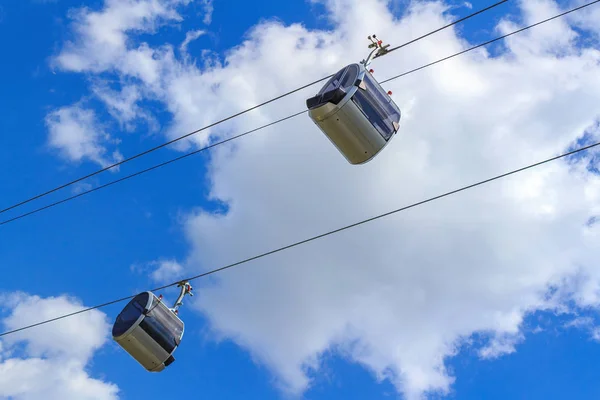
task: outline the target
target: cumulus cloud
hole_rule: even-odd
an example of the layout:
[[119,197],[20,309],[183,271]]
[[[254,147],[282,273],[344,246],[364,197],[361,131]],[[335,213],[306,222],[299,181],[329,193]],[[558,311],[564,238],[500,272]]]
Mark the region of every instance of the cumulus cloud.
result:
[[[161,101],[167,106],[167,110],[178,116],[171,129],[167,129],[169,137],[180,136],[182,131],[196,129],[199,124],[212,122],[212,116],[208,113],[198,116],[202,109],[195,105],[196,95],[189,93],[189,85],[199,85],[196,66],[176,61],[173,46],[169,44],[153,49],[148,43],[135,41],[136,34],[152,33],[162,26],[181,22],[182,18],[176,9],[181,6],[189,4],[191,0],[106,0],[100,10],[80,9],[71,11],[73,40],[65,43],[60,51],[52,60],[52,67],[65,71],[88,73],[115,73],[127,82],[120,91],[111,90],[104,77],[98,77],[92,89],[98,98],[104,102],[108,110],[125,130],[133,130],[137,120],[145,121],[153,131],[158,128],[157,119],[138,105],[142,98]],[[185,52],[189,43],[199,37],[204,31],[196,30],[187,33],[180,48]],[[210,131],[189,140],[201,145],[208,143]],[[77,144],[66,143],[63,147],[69,152],[78,153]],[[212,2],[208,1],[204,3],[206,19],[212,14]],[[97,146],[94,151],[104,151],[106,146]],[[101,165],[105,161],[96,157],[95,161]],[[179,148],[186,148],[185,142],[178,144]],[[202,51],[206,61],[211,57]]]
[[[287,251],[223,273],[196,293],[195,307],[207,317],[215,337],[232,339],[271,369],[283,391],[298,395],[311,386],[311,375],[319,369],[321,356],[330,349],[371,371],[378,380],[388,379],[411,400],[429,392],[448,393],[454,379],[444,365],[474,333],[484,334],[488,341],[478,349],[481,357],[496,357],[515,351],[524,336],[523,320],[532,312],[561,310],[567,305],[599,307],[600,274],[595,255],[600,232],[600,224],[589,224],[590,218],[600,214],[600,178],[588,167],[598,161],[591,152],[564,162],[558,162]],[[403,111],[400,131],[390,144],[372,163],[351,167],[305,115],[215,150],[209,169],[210,199],[228,203],[228,213],[215,214],[201,210],[190,211],[182,226],[191,246],[188,258],[180,264],[188,272],[203,271],[330,230],[548,157],[573,146],[587,132],[588,137],[599,140],[600,52],[592,45],[581,45],[569,20],[558,20],[506,40],[503,53],[494,57],[483,49],[383,85]],[[121,46],[103,59],[61,65],[70,71],[107,72],[138,79],[146,92],[163,102],[173,118],[169,138],[214,121],[334,71],[366,56],[366,39],[376,25],[378,36],[395,44],[449,23],[448,6],[439,2],[414,2],[398,20],[380,0],[322,0],[335,27],[329,31],[312,30],[300,25],[265,22],[253,27],[246,40],[227,54],[224,60],[203,68],[175,58],[172,46]],[[451,28],[374,62],[375,76],[382,79],[439,59],[470,46]],[[318,90],[317,86],[195,137],[189,145],[205,144],[215,136],[225,137],[304,109],[304,100]],[[85,58],[103,36],[94,32],[92,15],[99,20],[116,11],[116,3],[108,0],[101,12],[80,11],[77,28],[91,36],[78,47],[64,47],[72,60]],[[553,0],[519,2],[522,23],[535,22],[561,9]],[[521,26],[506,17],[495,28],[501,33]],[[177,15],[172,2],[146,1],[161,10]],[[127,30],[119,28],[119,43],[127,43]],[[137,56],[148,62],[123,62]]]
[[162,259],[144,263],[137,263],[130,266],[130,270],[134,273],[148,276],[153,283],[167,284],[178,280],[184,278],[186,267],[174,259]]
[[[106,0],[103,9],[99,11],[93,11],[87,8],[83,8],[72,12],[73,28],[75,36],[74,40],[65,44],[64,48],[54,61],[57,66],[65,70],[80,71],[92,70],[96,72],[113,68],[117,65],[128,70],[147,70],[139,77],[150,79],[157,74],[152,68],[151,62],[145,57],[149,51],[147,45],[132,49],[128,44],[128,34],[153,32],[159,27],[168,23],[181,21],[181,17],[176,10],[177,5],[186,4],[191,0]],[[136,65],[136,61],[149,63],[145,65]]]
[[181,278],[184,271],[184,267],[176,261],[172,260],[164,260],[151,263],[155,268],[150,276],[153,281],[161,283],[170,283],[176,280]]
[[[52,60],[52,67],[62,71],[91,72],[121,71],[130,78],[126,86],[119,91],[111,90],[106,82],[101,78],[97,80],[92,90],[97,97],[104,102],[110,114],[119,122],[122,129],[134,130],[136,120],[144,120],[153,132],[158,128],[157,121],[151,114],[141,108],[138,104],[142,96],[140,92],[144,88],[135,82],[140,80],[145,85],[159,85],[147,89],[147,95],[161,91],[160,85],[161,69],[161,59],[172,57],[172,49],[162,51],[151,49],[147,43],[140,43],[134,47],[130,35],[155,32],[158,28],[167,24],[180,22],[182,18],[176,11],[176,7],[187,4],[192,0],[106,0],[103,9],[95,11],[86,7],[71,11],[73,40],[65,43],[61,51]],[[85,110],[76,105],[55,110],[47,116],[48,125],[52,145],[59,148],[73,161],[77,161],[84,156],[104,167],[110,162],[100,155],[107,152],[107,146],[99,140],[102,135],[94,131],[93,121],[94,115],[92,110]],[[122,159],[119,152],[114,152],[113,162]]]
[[[524,340],[524,336],[521,334],[504,334],[493,336],[486,345],[479,350],[479,355],[485,359],[490,359],[499,357],[507,354],[514,353],[516,350],[515,346],[520,342]],[[519,327],[518,323],[515,327]]]
[[[54,323],[17,332],[2,338],[0,342],[0,397],[18,400],[36,400],[40,399],[55,400],[70,398],[90,400],[117,400],[118,387],[114,384],[93,378],[86,370],[94,352],[106,343],[109,326],[106,315],[96,310],[58,321]],[[23,293],[3,294],[2,311],[8,315],[0,321],[4,330],[13,330],[46,319],[81,310],[83,307],[78,300],[63,296],[59,297],[42,298]]]
[[[581,13],[574,14],[569,16],[569,20],[576,25],[584,29],[589,32],[594,33],[596,42],[600,37],[600,25],[597,23],[600,19],[600,9],[597,7],[592,7]],[[568,2],[569,7],[581,6],[588,3],[587,1],[583,0],[573,0]]]
[[63,157],[69,160],[78,162],[87,159],[95,162],[103,166],[107,165],[114,161],[118,161],[121,157],[118,151],[115,150],[112,154],[107,155],[107,150],[105,146],[112,141],[109,135],[103,131],[101,126],[97,121],[95,113],[92,109],[87,109],[83,108],[79,105],[66,106],[53,111],[46,116],[46,123],[49,133],[49,138],[48,142],[50,147],[58,150]]
[[133,84],[125,86],[119,91],[114,90],[102,82],[99,82],[91,88],[94,93],[105,105],[108,111],[119,123],[121,128],[130,131],[135,130],[140,120],[146,122],[152,132],[158,130],[159,125],[156,119],[149,113],[137,104],[145,97],[140,93],[141,88]]

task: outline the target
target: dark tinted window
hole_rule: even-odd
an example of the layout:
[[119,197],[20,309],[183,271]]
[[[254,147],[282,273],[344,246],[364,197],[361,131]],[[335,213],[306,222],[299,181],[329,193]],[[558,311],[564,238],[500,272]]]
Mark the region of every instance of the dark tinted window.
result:
[[321,90],[318,94],[320,95],[324,93],[332,90],[338,87],[343,74],[344,74],[345,70],[346,69],[341,69],[343,70],[338,71],[327,83]]
[[358,77],[359,69],[358,65],[354,64],[351,64],[346,68],[344,76],[343,76],[340,84],[347,92],[348,90],[347,89],[353,86],[356,81],[357,77]]
[[385,117],[381,111],[368,95],[365,91],[358,90],[352,99],[358,107],[365,115],[371,123],[379,132],[383,136],[386,141],[392,136],[393,128],[391,131],[385,121]]
[[179,340],[183,332],[183,324],[181,320],[174,315],[172,311],[163,307],[153,307],[152,311],[149,314],[149,316],[159,319],[170,333],[173,337],[177,339],[177,345],[179,342]]
[[155,318],[147,316],[140,324],[140,327],[157,343],[169,354],[173,352],[176,348],[177,344],[174,338],[161,322]]
[[112,334],[114,337],[124,334],[135,322],[144,311],[144,309],[148,302],[149,294],[145,292],[138,295],[131,300],[118,316],[113,327]]
[[365,74],[365,79],[364,79],[366,90],[359,89],[353,97],[353,101],[361,110],[373,125],[379,132],[385,140],[388,140],[394,132],[393,122],[398,122],[400,115],[399,111],[388,96],[374,79],[369,74]]
[[314,96],[306,100],[307,109],[313,109],[327,103],[338,104],[346,95],[353,86],[357,79],[361,68],[356,64],[352,64],[337,72],[325,85],[316,96]]
[[183,329],[183,324],[170,310],[153,305],[150,312],[149,312],[140,325],[140,327],[158,343],[167,353],[172,353],[179,344]]
[[391,123],[393,121],[398,122],[400,118],[400,111],[380,85],[378,84],[370,74],[365,74],[365,82],[369,93],[376,97],[378,103],[382,106],[384,110],[387,115],[386,119]]
[[359,70],[359,66],[356,64],[352,64],[337,72],[327,83],[321,90],[318,94],[322,94],[333,90],[338,87],[342,87],[347,89],[353,86],[358,76]]

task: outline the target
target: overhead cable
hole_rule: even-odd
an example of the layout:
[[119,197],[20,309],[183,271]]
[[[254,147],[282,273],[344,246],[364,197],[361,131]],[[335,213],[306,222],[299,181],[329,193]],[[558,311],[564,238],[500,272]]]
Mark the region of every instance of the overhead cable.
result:
[[[294,118],[307,112],[307,109],[251,130],[214,143],[204,147],[150,167],[77,194],[35,209],[0,222],[0,226],[19,220],[45,210],[70,201],[113,185],[130,179],[181,160],[191,156],[226,143],[287,120]],[[517,30],[453,54],[422,66],[384,80],[380,83],[386,83],[448,60],[503,39],[526,30],[558,18],[596,3],[600,2],[600,0],[596,0],[591,2]]]
[[96,187],[79,193],[47,205],[6,220],[0,222],[0,226],[13,222],[45,210],[73,200],[83,196],[116,184],[157,169],[218,146],[234,140],[257,131],[306,113],[306,111],[299,112],[246,132],[231,137],[177,157],[131,174]]
[[[186,134],[141,152],[98,170],[36,195],[0,210],[0,214],[4,213],[38,199],[92,177],[136,159],[177,142],[230,120],[274,102],[297,92],[309,87],[333,76],[332,74],[312,82],[256,105],[210,124]],[[388,53],[408,45],[440,31],[448,28],[500,5],[509,0],[501,0],[483,9],[468,15],[426,34],[418,37],[395,48],[388,51]]]
[[471,51],[485,46],[495,42],[532,28],[574,12],[583,9],[599,2],[600,0],[596,0],[566,11],[549,18],[542,20],[536,23],[532,24],[485,42],[449,56],[438,60],[420,67],[392,77],[379,83],[385,83],[420,70],[445,61]]
[[[595,147],[600,146],[600,141],[571,151],[566,153],[537,162],[466,186],[405,206],[353,223],[349,225],[314,236],[270,251],[212,270],[150,290],[154,292],[178,285],[180,282],[191,281],[227,270],[298,246],[321,239],[352,228],[377,220],[450,196],[527,170],[567,157],[577,154]],[[1,333],[0,337],[12,334],[28,329],[63,319],[128,300],[132,299],[136,295],[132,295],[107,302],[94,306],[46,320]]]
[[468,15],[451,23],[412,40],[392,48],[388,49],[385,53],[377,54],[373,59],[379,58],[401,48],[405,47],[411,44],[427,37],[443,30],[447,28],[462,22],[471,18],[477,15],[485,12],[491,9],[508,1],[509,0],[504,0],[493,4],[489,6],[474,13]]

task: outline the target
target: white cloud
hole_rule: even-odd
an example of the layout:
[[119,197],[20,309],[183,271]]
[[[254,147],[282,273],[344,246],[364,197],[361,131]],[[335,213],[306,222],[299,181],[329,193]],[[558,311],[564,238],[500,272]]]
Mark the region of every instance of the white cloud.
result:
[[597,323],[592,317],[586,316],[584,317],[578,316],[564,324],[564,328],[574,328],[583,331],[587,332],[592,340],[600,342],[600,327]]
[[[162,259],[144,263],[135,263],[130,266],[130,271],[134,273],[149,276],[153,282],[163,284],[171,283],[183,278],[186,270],[185,266],[173,259]],[[151,216],[149,213],[147,217]]]
[[181,278],[184,271],[183,266],[176,261],[172,260],[164,260],[151,263],[155,268],[153,272],[150,275],[151,279],[156,282],[163,283],[170,283],[176,280]]
[[[105,314],[94,310],[49,324],[21,331],[3,337],[0,346],[0,398],[8,398],[16,400],[56,400],[70,398],[86,400],[117,400],[118,387],[111,383],[92,378],[86,368],[95,352],[106,342],[109,328]],[[9,315],[2,320],[3,330],[12,330],[47,319],[81,310],[83,307],[77,300],[65,297],[42,298],[21,293],[2,295],[3,309]]]
[[203,4],[204,14],[203,23],[207,25],[210,25],[212,21],[212,17],[214,10],[213,0],[201,0],[202,4]]
[[[105,0],[104,8],[96,12],[86,8],[81,9],[71,15],[74,20],[73,30],[76,36],[75,40],[67,43],[55,61],[57,66],[67,70],[79,71],[92,70],[97,72],[108,68],[112,69],[116,64],[125,68],[136,68],[140,66],[128,65],[135,59],[148,62],[147,56],[147,47],[142,45],[136,49],[128,46],[128,34],[154,32],[159,27],[167,23],[181,21],[181,16],[174,10],[178,5],[187,4],[191,0]],[[128,55],[127,50],[131,50],[132,57],[122,57]],[[152,76],[151,73],[142,77]]]
[[[483,347],[479,350],[479,355],[485,359],[490,359],[497,358],[504,355],[514,353],[516,350],[516,345],[524,340],[524,335],[517,333],[511,334],[503,334],[492,337],[488,344]],[[517,328],[519,325],[515,325]]]
[[565,327],[568,328],[574,327],[575,328],[588,328],[594,325],[594,320],[590,317],[577,317],[565,323]]
[[[577,54],[577,48],[572,45],[578,34],[569,27],[567,18],[554,20],[550,23],[540,25],[531,30],[525,35],[516,35],[507,39],[511,45],[511,49],[514,54],[520,56],[523,61],[528,61],[527,57],[531,55],[544,55],[548,56],[572,54]],[[524,25],[528,25],[552,17],[564,11],[559,6],[555,1],[549,0],[531,0],[521,2]],[[499,31],[503,34],[513,31],[521,27],[521,26],[505,21],[499,25]]]
[[137,104],[145,97],[140,93],[141,88],[135,85],[129,85],[125,86],[119,91],[112,90],[109,86],[101,82],[92,87],[94,93],[106,106],[109,112],[119,123],[121,127],[129,131],[133,131],[136,127],[136,122],[142,120],[146,122],[149,127],[151,132],[157,131],[159,126],[158,121],[148,112]]
[[[300,248],[222,274],[216,285],[199,290],[198,307],[209,317],[215,332],[235,340],[272,369],[289,391],[299,393],[310,384],[305,368],[318,366],[317,357],[330,348],[339,348],[350,360],[364,364],[380,379],[388,378],[411,399],[427,391],[447,391],[453,379],[444,368],[444,358],[455,354],[458,341],[475,332],[491,332],[491,341],[480,350],[481,357],[495,357],[515,350],[523,318],[530,312],[555,306],[543,298],[549,286],[583,265],[598,279],[593,256],[595,230],[586,229],[583,224],[598,202],[599,181],[578,168],[570,172],[566,164],[556,164],[481,188]],[[185,228],[193,249],[190,259],[202,268],[222,265],[264,251],[547,157],[567,147],[599,114],[590,104],[597,104],[598,75],[596,51],[558,60],[553,56],[555,47],[544,42],[571,35],[560,23],[543,35],[527,34],[514,44],[517,58],[487,59],[484,53],[474,54],[388,85],[401,107],[411,103],[410,115],[403,119],[398,137],[373,163],[358,167],[348,166],[306,117],[259,134],[251,140],[238,142],[236,153],[218,152],[211,171],[212,197],[230,201],[230,214],[221,217],[203,213],[192,214]],[[461,49],[460,42],[447,33],[406,50],[411,56],[395,55],[374,64],[377,76],[383,78]],[[425,11],[385,33],[386,21],[379,22],[385,38],[414,37],[417,25],[429,30],[444,23]],[[259,46],[246,56],[240,50],[240,65],[270,66],[269,49]],[[293,56],[300,61],[268,76],[298,75],[297,84],[306,80],[301,63],[304,54],[318,55],[310,48]],[[268,37],[292,35],[291,30],[271,27]],[[285,114],[284,106],[266,114],[274,118]],[[349,36],[346,48],[351,48],[353,31],[343,32]],[[323,75],[334,69],[317,66]]]
[[[85,7],[71,12],[72,26],[75,35],[74,40],[65,43],[62,49],[52,60],[52,67],[66,71],[99,73],[108,72],[115,72],[126,79],[127,83],[120,91],[111,90],[104,77],[99,77],[92,89],[97,97],[104,102],[108,110],[125,130],[133,130],[137,120],[144,120],[153,132],[158,129],[158,123],[151,113],[143,110],[138,104],[144,98],[171,102],[173,96],[177,96],[182,93],[170,93],[168,76],[184,73],[185,65],[180,65],[175,61],[172,45],[155,49],[143,42],[136,43],[135,35],[141,33],[150,33],[167,24],[180,22],[182,18],[176,10],[178,6],[187,5],[191,0],[106,0],[102,9],[93,11]],[[80,143],[66,140],[59,144],[69,154],[81,154]],[[174,127],[178,132],[182,129],[195,129],[198,119]],[[184,49],[190,41],[200,36],[201,30],[187,33]],[[94,146],[89,152],[98,153],[106,151],[105,147],[94,142]],[[106,161],[96,156],[89,158],[105,167]],[[189,98],[184,92],[181,102],[190,107],[195,107],[187,102]],[[56,111],[47,118],[55,118]],[[199,139],[198,143],[206,143],[205,139]],[[205,121],[209,120],[211,116],[205,115]],[[73,136],[64,134],[68,138]]]
[[91,190],[94,186],[90,183],[84,182],[78,182],[73,185],[71,190],[73,194],[77,194],[82,193],[82,192]]
[[[600,9],[597,7],[588,7],[582,12],[573,14],[568,17],[570,21],[589,32],[592,32],[595,36],[595,40],[598,40],[600,37],[600,24],[597,23],[600,19]],[[581,6],[590,2],[584,0],[573,0],[568,2],[568,6],[571,7]]]
[[600,327],[596,327],[592,329],[591,335],[593,340],[600,342]]
[[92,378],[77,364],[59,362],[37,358],[20,359],[15,358],[6,360],[0,364],[0,397],[16,400],[61,400],[65,399],[96,400],[116,400],[118,391],[117,387]]
[[114,153],[107,158],[107,150],[105,146],[111,142],[110,136],[102,130],[102,126],[97,123],[95,112],[90,109],[85,109],[78,105],[73,105],[60,108],[51,112],[46,118],[46,122],[49,132],[49,146],[60,151],[61,155],[68,160],[77,162],[87,159],[95,162],[103,166],[110,164],[113,160],[118,159],[118,153]]
[[[27,345],[27,354],[36,357],[63,357],[73,358],[86,363],[93,353],[105,343],[109,326],[103,313],[96,311],[84,313],[75,317],[64,319],[55,323],[36,328],[29,329],[6,336],[4,342],[10,346],[23,341]],[[78,301],[64,297],[60,297],[41,299],[40,297],[21,294],[5,300],[11,308],[11,313],[2,321],[7,330],[11,330],[43,320],[49,319],[81,310],[83,307]],[[40,335],[43,330],[44,334]]]
[[[600,306],[600,274],[595,255],[600,232],[600,224],[585,224],[592,215],[600,215],[600,178],[586,169],[590,154],[569,163],[557,162],[399,214],[223,273],[199,290],[194,305],[207,316],[216,337],[232,339],[272,370],[283,390],[297,395],[310,386],[310,370],[318,370],[320,355],[331,349],[370,370],[379,379],[388,379],[411,400],[429,391],[448,392],[454,379],[444,365],[473,333],[483,333],[490,339],[479,350],[481,357],[497,357],[518,349],[524,317],[537,310],[560,311],[570,299],[580,306]],[[229,213],[216,215],[199,210],[190,212],[183,226],[191,247],[189,257],[175,269],[202,271],[226,264],[546,158],[570,147],[588,128],[596,140],[600,137],[596,123],[600,98],[600,52],[594,48],[574,48],[576,33],[562,19],[508,39],[506,53],[494,59],[483,49],[384,85],[404,112],[399,135],[372,163],[351,167],[305,115],[215,150],[210,168],[211,198],[229,203]],[[121,46],[115,54],[87,64],[62,64],[67,70],[102,71],[140,79],[146,93],[163,102],[173,117],[169,138],[197,128],[327,74],[366,55],[366,39],[376,25],[378,36],[394,45],[448,23],[441,3],[415,3],[400,21],[393,18],[383,1],[371,0],[324,0],[335,28],[328,31],[309,30],[302,26],[265,22],[255,27],[244,42],[229,52],[225,60],[203,69],[175,58],[172,47]],[[469,46],[454,30],[447,30],[374,62],[375,76],[382,79],[444,57]],[[318,90],[317,86],[193,138],[194,145],[207,143],[211,134],[225,137],[304,109],[304,100]],[[552,1],[519,2],[528,23],[559,10]],[[91,38],[81,47],[68,50],[76,60],[90,53],[98,39]],[[497,30],[510,30],[516,25],[502,20]],[[108,1],[103,13],[110,15],[115,4]],[[123,63],[138,56],[148,62]],[[91,23],[80,27],[90,33]]]
[[186,33],[186,37],[185,39],[180,46],[180,51],[183,53],[187,53],[188,44],[197,39],[204,34],[205,34],[205,31],[201,30],[196,30],[194,31],[190,31]]

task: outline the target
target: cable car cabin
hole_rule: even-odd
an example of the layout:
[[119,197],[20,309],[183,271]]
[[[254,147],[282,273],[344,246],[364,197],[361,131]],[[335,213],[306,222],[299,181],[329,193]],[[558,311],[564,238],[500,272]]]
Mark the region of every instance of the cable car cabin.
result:
[[384,148],[398,130],[401,113],[398,107],[362,64],[351,64],[337,72],[315,96],[306,101],[310,117],[351,164],[361,164],[370,160]]
[[134,297],[125,307],[117,317],[112,330],[113,339],[147,370],[153,372],[160,372],[174,361],[173,354],[181,342],[184,330],[184,324],[173,311],[151,292],[143,292]]

